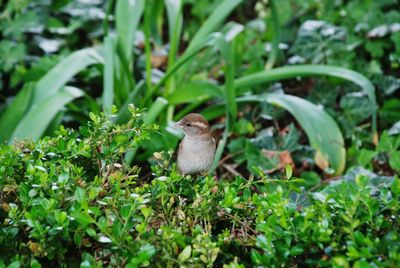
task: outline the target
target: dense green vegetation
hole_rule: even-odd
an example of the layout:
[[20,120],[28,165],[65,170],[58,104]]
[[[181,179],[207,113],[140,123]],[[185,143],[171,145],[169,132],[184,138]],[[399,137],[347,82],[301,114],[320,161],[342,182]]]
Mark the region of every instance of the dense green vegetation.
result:
[[[400,182],[397,175],[400,170],[400,14],[398,0],[353,0],[349,1],[285,0],[254,1],[230,0],[144,0],[14,1],[0,1],[0,235],[0,267],[109,266],[127,266],[244,267],[253,266],[276,267],[309,266],[334,267],[397,267],[400,262],[399,218]],[[177,173],[173,154],[180,136],[171,125],[189,112],[200,112],[210,121],[219,143],[210,176],[184,177]]]

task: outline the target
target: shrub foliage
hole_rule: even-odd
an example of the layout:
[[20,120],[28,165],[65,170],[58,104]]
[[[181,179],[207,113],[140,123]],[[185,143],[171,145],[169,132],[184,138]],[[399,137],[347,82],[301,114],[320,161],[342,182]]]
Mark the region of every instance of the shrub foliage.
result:
[[264,177],[260,179],[235,177],[230,181],[219,181],[210,176],[194,177],[178,175],[167,154],[156,154],[151,178],[142,179],[138,168],[125,166],[122,160],[125,154],[143,143],[157,127],[142,125],[139,110],[130,106],[131,119],[124,125],[115,125],[104,115],[91,115],[92,122],[78,131],[61,128],[55,137],[32,142],[28,140],[18,142],[13,146],[2,145],[0,149],[0,267],[80,266],[85,267],[119,266],[194,267],[239,267],[256,266],[279,267],[300,264],[306,266],[374,267],[378,266],[395,267],[400,261],[399,229],[400,183],[399,178],[379,177],[365,170],[358,170],[320,190],[306,193],[303,189],[303,180],[296,178],[280,179]]

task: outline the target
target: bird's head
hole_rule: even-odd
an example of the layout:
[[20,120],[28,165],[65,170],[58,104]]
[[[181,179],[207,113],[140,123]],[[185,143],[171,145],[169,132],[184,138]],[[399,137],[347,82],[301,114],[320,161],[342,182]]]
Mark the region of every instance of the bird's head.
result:
[[209,124],[205,118],[201,115],[196,113],[190,113],[184,117],[179,121],[176,124],[177,127],[183,129],[185,135],[190,136],[197,136],[205,134],[209,132],[210,130]]

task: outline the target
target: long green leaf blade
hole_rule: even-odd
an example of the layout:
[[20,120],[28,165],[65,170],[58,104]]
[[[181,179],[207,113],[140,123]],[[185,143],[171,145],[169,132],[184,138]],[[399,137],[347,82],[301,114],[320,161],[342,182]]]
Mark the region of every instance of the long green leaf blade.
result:
[[80,89],[72,87],[64,87],[59,91],[38,103],[32,106],[27,113],[19,123],[12,135],[8,143],[12,143],[16,139],[23,139],[28,137],[37,140],[45,132],[48,126],[57,113],[64,108],[64,105],[70,102],[76,98],[80,97],[84,94]]
[[144,6],[144,0],[118,0],[116,4],[115,16],[118,44],[123,54],[122,55],[126,60],[129,65],[132,59],[132,53],[134,37],[137,27],[143,12]]
[[263,83],[299,77],[318,76],[330,76],[350,81],[360,86],[362,90],[368,97],[371,103],[372,115],[372,129],[375,141],[377,130],[376,125],[377,107],[375,89],[371,81],[361,74],[357,72],[344,68],[334,66],[318,65],[297,65],[295,66],[289,66],[277,68],[271,70],[263,71],[248,75],[235,80],[235,86],[237,88],[237,95],[241,95],[248,90],[248,87]]
[[84,69],[88,66],[93,64],[104,63],[103,57],[99,53],[97,49],[93,48],[87,48],[74,52],[65,58],[54,67],[44,76],[36,83],[36,89],[34,93],[33,100],[32,104],[37,104],[41,102],[57,92],[60,88],[64,86],[71,78]]
[[192,39],[185,53],[189,53],[193,49],[201,43],[204,38],[217,29],[218,25],[219,27],[229,15],[243,0],[223,0],[213,12],[207,20],[205,21]]
[[194,81],[184,84],[179,87],[171,94],[166,98],[171,105],[175,105],[183,103],[190,103],[196,101],[198,101],[212,97],[214,97],[222,99],[224,95],[221,89],[217,84],[207,81],[200,80],[202,81]]
[[[182,0],[165,0],[165,4],[167,12],[168,18],[169,35],[169,39],[170,49],[168,55],[168,69],[172,67],[176,60],[177,53],[179,45],[180,38],[182,30],[183,17],[182,14]],[[174,91],[176,86],[174,77],[172,77],[166,82],[165,93],[166,97]],[[174,111],[174,106],[168,106],[167,115],[167,122],[172,119]]]
[[[362,89],[368,96],[372,103],[376,103],[375,90],[373,85],[366,77],[359,73],[345,68],[333,66],[321,65],[297,65],[295,66],[287,66],[259,72],[242,77],[235,80],[235,85],[237,88],[242,87],[251,86],[262,83],[299,77],[316,76],[328,76],[335,77],[350,81],[360,86]],[[238,90],[239,95],[242,91]]]
[[148,125],[154,123],[155,121],[155,120],[168,104],[168,101],[165,99],[161,97],[158,97],[155,101],[150,107],[147,112],[144,116],[143,120],[144,124]]
[[104,41],[104,51],[105,63],[103,67],[104,72],[103,77],[104,84],[103,87],[103,111],[109,111],[114,102],[114,51],[115,53],[114,44],[114,40],[111,36],[107,36]]
[[16,96],[7,108],[2,114],[0,118],[0,142],[4,142],[10,138],[14,130],[26,112],[29,108],[31,101],[35,85],[32,83],[27,83],[24,87]]
[[330,165],[335,171],[334,175],[339,175],[344,171],[345,165],[345,152],[343,136],[336,122],[323,110],[314,104],[304,99],[294,96],[282,94],[271,94],[267,97],[269,102],[278,105],[291,113],[295,117],[306,133],[312,147],[316,149],[324,159],[328,161]]

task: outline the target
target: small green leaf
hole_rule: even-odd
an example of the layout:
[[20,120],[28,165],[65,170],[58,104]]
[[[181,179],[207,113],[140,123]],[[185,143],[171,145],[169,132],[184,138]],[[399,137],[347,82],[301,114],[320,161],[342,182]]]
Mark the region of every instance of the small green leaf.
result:
[[290,179],[291,178],[293,173],[293,170],[291,166],[292,165],[286,164],[285,168],[286,178],[286,179]]
[[82,208],[87,209],[88,207],[86,196],[86,194],[85,190],[79,187],[77,187],[75,191],[74,196],[76,200],[81,206]]
[[72,215],[78,222],[82,224],[87,225],[91,223],[94,223],[94,219],[86,212],[76,211],[72,213]]
[[78,232],[75,232],[74,237],[74,241],[76,245],[80,246],[82,242],[83,236],[81,232],[80,231],[76,231]]
[[353,266],[353,268],[369,268],[376,267],[369,264],[369,263],[364,260],[359,260],[361,261],[356,261]]
[[91,229],[90,227],[86,229],[86,232],[89,236],[94,237],[96,236],[96,232],[92,227]]
[[397,152],[394,152],[390,155],[389,162],[391,168],[397,171],[400,171],[400,151],[395,151]]
[[178,258],[179,261],[184,262],[190,258],[192,249],[191,245],[188,245],[188,247],[187,245],[179,255]]
[[396,175],[391,186],[391,188],[392,192],[398,196],[400,195],[400,180]]
[[143,207],[141,210],[141,212],[146,219],[150,216],[152,212],[152,208],[150,207]]
[[130,216],[132,210],[132,206],[130,205],[126,205],[124,206],[120,209],[120,213],[123,218],[126,219]]

